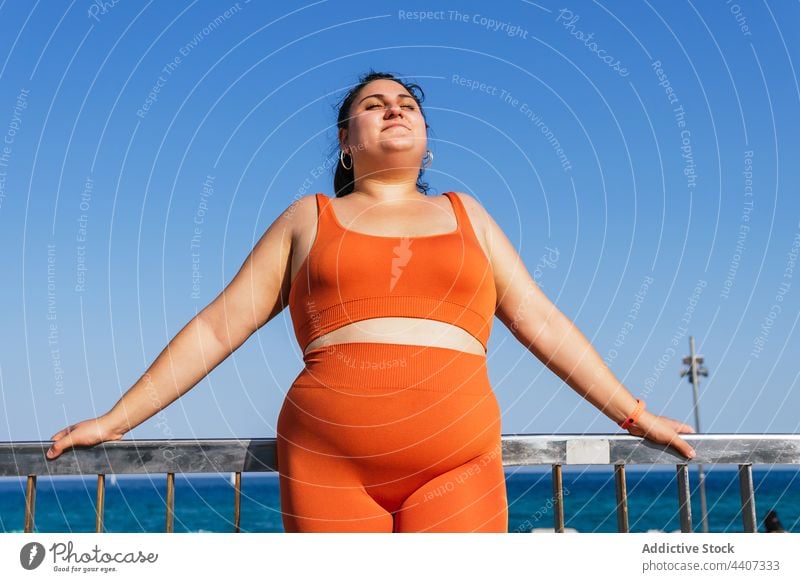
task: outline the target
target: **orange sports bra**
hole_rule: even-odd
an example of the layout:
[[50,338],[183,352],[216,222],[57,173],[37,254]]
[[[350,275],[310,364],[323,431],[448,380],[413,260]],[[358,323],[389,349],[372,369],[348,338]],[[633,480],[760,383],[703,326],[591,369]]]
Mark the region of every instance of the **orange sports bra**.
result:
[[295,333],[303,352],[312,341],[345,325],[374,317],[412,317],[440,321],[460,327],[479,340],[486,351],[496,306],[496,289],[491,265],[478,240],[459,196],[453,192],[445,192],[455,211],[458,226],[451,232],[425,236],[395,237],[365,234],[346,229],[337,219],[327,196],[317,193],[317,233],[311,249],[291,284],[289,295],[289,308]]

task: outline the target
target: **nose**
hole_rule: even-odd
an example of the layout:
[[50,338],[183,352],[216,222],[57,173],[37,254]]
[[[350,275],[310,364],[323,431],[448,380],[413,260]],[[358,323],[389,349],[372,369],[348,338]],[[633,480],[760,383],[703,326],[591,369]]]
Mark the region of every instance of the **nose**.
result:
[[398,113],[402,113],[402,109],[399,103],[391,103],[386,105],[387,116],[391,117],[398,114]]

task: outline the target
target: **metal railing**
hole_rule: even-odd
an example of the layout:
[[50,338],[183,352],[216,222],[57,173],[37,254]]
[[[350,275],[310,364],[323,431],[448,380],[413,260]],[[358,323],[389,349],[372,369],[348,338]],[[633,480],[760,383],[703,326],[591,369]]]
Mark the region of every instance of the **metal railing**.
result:
[[[613,465],[616,489],[617,526],[619,532],[628,532],[628,506],[625,469],[627,465],[672,465],[676,466],[681,532],[693,532],[689,480],[689,464],[738,464],[743,530],[756,533],[757,526],[752,471],[753,464],[800,465],[800,435],[786,434],[754,435],[683,435],[698,455],[689,462],[671,449],[630,435],[541,435],[511,434],[502,436],[502,454],[504,466],[550,465],[552,469],[555,532],[564,532],[564,512],[562,470],[563,465]],[[37,476],[97,475],[96,532],[103,532],[105,476],[111,474],[142,474],[167,473],[165,532],[173,532],[175,490],[174,479],[176,473],[235,473],[233,509],[234,532],[240,532],[241,473],[277,471],[275,439],[208,439],[204,440],[125,440],[106,443],[91,448],[69,450],[52,462],[44,457],[51,442],[0,442],[0,476],[27,477],[24,532],[33,532]]]

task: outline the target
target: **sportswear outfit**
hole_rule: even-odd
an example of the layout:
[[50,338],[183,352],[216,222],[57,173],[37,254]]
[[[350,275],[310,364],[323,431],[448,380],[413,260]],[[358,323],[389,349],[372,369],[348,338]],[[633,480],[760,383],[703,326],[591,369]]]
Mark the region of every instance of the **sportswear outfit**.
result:
[[[304,355],[304,367],[287,392],[277,423],[277,459],[284,530],[290,532],[506,532],[509,523],[501,450],[501,413],[487,375],[486,356],[448,348],[394,343],[350,342],[317,346]],[[317,193],[317,232],[312,248],[290,287],[289,308],[295,333],[302,352],[314,340],[344,325],[376,317],[404,317],[436,320],[462,328],[478,339],[486,350],[496,305],[496,293],[491,265],[479,243],[459,195],[447,192],[458,223],[454,231],[429,236],[393,237],[370,235],[349,230],[338,221],[328,197]]]

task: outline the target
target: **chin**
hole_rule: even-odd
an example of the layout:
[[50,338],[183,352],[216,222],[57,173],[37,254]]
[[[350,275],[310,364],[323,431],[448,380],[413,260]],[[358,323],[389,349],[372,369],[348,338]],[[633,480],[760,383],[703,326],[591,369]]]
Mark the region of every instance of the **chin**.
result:
[[382,151],[387,152],[417,153],[421,156],[424,155],[424,149],[419,151],[418,141],[404,140],[386,139],[388,140],[381,140],[377,143]]

